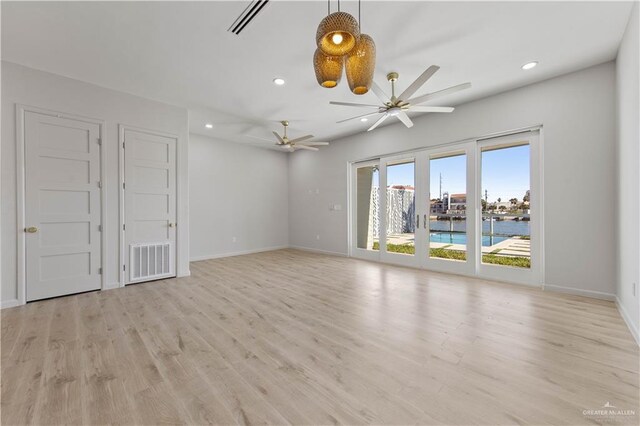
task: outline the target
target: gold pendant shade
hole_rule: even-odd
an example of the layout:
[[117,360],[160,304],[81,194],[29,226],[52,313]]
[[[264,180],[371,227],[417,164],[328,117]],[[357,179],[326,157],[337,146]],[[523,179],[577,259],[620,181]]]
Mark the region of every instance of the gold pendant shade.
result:
[[322,87],[331,88],[337,86],[341,79],[343,68],[344,60],[342,56],[330,56],[323,53],[320,49],[316,49],[313,60],[315,73],[318,82]]
[[319,24],[316,35],[316,41],[318,48],[327,55],[332,56],[341,56],[350,52],[355,46],[360,35],[359,25],[356,19],[351,15],[345,12],[336,12],[328,15]]
[[371,86],[375,67],[376,49],[373,39],[368,34],[361,34],[355,46],[346,56],[345,62],[347,78],[350,90],[357,95],[362,95],[367,93]]

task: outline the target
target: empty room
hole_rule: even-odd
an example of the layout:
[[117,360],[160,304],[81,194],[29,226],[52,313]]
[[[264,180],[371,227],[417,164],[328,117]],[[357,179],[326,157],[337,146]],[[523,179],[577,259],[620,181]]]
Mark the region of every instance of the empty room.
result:
[[639,1],[375,1],[371,0],[103,1],[1,1],[1,14],[0,419],[1,425],[229,425],[233,424],[312,425],[639,425],[640,421],[640,7]]

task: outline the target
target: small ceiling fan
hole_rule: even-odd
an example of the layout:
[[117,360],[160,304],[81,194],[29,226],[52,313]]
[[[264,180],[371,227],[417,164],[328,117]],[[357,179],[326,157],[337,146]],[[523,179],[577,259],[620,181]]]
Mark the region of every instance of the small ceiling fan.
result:
[[387,76],[387,80],[391,83],[392,97],[387,96],[375,82],[372,82],[372,91],[384,105],[379,105],[363,104],[344,102],[337,102],[331,101],[330,104],[336,105],[356,107],[377,108],[377,111],[339,121],[340,123],[356,119],[360,119],[379,114],[383,114],[367,131],[373,130],[377,127],[389,117],[396,117],[409,128],[413,126],[413,123],[406,113],[407,111],[422,112],[444,112],[448,113],[454,111],[453,107],[424,106],[418,105],[433,99],[463,90],[471,87],[471,83],[465,83],[447,88],[439,91],[412,98],[410,97],[421,87],[438,71],[440,67],[433,65],[427,69],[406,89],[398,96],[395,95],[395,84],[399,76],[397,72],[390,72]]
[[[289,122],[285,120],[280,122],[283,126],[284,130],[282,136],[274,131],[272,132],[276,138],[276,141],[275,145],[281,147],[286,150],[292,152],[301,149],[313,151],[318,151],[319,149],[315,146],[324,146],[329,145],[329,142],[321,142],[307,141],[315,136],[311,135],[308,135],[289,140],[287,133],[287,127],[289,126]],[[249,135],[246,135],[252,138],[267,141],[271,141],[271,140]]]

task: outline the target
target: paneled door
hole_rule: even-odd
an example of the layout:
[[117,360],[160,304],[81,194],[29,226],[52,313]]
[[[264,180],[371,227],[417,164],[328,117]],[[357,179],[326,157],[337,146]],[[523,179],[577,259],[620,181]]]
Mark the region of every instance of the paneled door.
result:
[[125,241],[124,272],[126,284],[175,276],[176,250],[176,138],[153,133],[124,128],[124,160],[125,168],[123,188],[124,192],[124,229]]
[[26,300],[30,301],[92,290],[101,289],[101,248],[100,129],[98,124],[25,111],[24,120],[25,167],[25,237]]

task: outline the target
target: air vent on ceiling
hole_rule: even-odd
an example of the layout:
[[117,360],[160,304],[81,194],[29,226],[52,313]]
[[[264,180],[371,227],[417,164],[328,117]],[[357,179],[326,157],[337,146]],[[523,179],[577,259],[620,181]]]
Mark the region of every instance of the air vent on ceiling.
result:
[[249,4],[228,29],[230,31],[237,35],[249,24],[266,5],[270,0],[252,0]]

